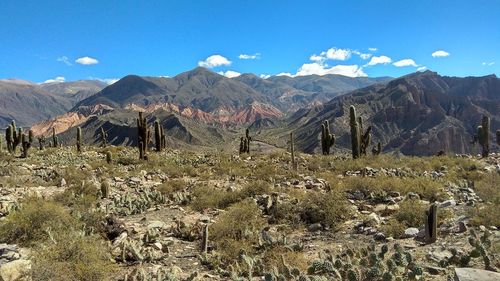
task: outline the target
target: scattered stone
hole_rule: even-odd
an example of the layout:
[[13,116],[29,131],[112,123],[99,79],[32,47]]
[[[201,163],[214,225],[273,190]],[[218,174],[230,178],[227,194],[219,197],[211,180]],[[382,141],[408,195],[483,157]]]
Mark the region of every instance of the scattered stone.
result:
[[66,187],[67,184],[65,179],[63,177],[60,182],[59,187]]
[[419,229],[417,228],[407,228],[404,233],[403,238],[412,238],[417,236],[419,232]]
[[31,261],[27,260],[18,259],[18,260],[13,261],[0,266],[0,280],[5,281],[26,281],[31,280],[30,274],[31,268]]
[[313,232],[319,231],[323,230],[323,225],[322,227],[321,223],[315,223],[308,226],[308,231]]
[[496,281],[500,280],[500,273],[478,269],[472,268],[455,268],[455,281]]

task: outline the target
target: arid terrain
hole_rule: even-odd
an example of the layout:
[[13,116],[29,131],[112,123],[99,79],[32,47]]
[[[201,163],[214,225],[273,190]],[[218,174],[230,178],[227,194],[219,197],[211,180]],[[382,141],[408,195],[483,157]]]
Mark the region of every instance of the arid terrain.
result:
[[[250,153],[237,154],[237,146],[230,150],[176,150],[168,148],[160,152],[148,151],[148,161],[139,160],[137,147],[111,146],[104,148],[83,145],[81,153],[74,147],[31,149],[29,157],[24,159],[7,153],[6,149],[0,150],[0,244],[0,280],[264,280],[404,280],[450,280],[455,274],[455,268],[467,267],[497,271],[500,267],[500,154],[491,153],[487,158],[471,155],[412,157],[384,154],[352,160],[350,155],[312,155],[296,153],[297,170],[293,169],[289,150],[251,142]],[[437,205],[437,242],[425,243],[424,217],[432,202]]]

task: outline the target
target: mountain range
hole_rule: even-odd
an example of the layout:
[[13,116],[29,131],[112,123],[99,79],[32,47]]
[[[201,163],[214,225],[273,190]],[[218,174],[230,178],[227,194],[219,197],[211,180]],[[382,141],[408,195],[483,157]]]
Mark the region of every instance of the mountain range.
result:
[[[232,149],[237,146],[239,137],[247,126],[258,140],[285,147],[289,132],[294,132],[298,149],[311,154],[318,151],[321,122],[329,119],[332,131],[337,135],[336,150],[342,150],[350,148],[348,118],[348,107],[354,105],[367,127],[371,125],[374,143],[381,142],[385,151],[396,151],[412,155],[430,155],[442,150],[446,152],[467,153],[476,152],[470,142],[483,114],[491,117],[492,131],[500,127],[500,79],[493,75],[481,77],[446,77],[430,71],[415,73],[395,79],[389,77],[371,78],[352,78],[339,75],[315,75],[295,77],[275,76],[265,79],[247,73],[232,79],[203,68],[199,67],[170,78],[129,75],[110,85],[95,81],[82,81],[63,83],[38,84],[17,80],[0,80],[0,107],[19,110],[0,112],[0,126],[4,126],[14,117],[18,123],[31,124],[35,134],[49,135],[53,127],[68,144],[74,141],[75,126],[83,127],[85,142],[94,143],[102,126],[108,133],[110,142],[116,144],[135,144],[136,139],[134,127],[137,111],[144,111],[150,123],[159,120],[166,129],[168,143],[172,146],[219,146]],[[26,117],[24,112],[33,112],[32,116]]]

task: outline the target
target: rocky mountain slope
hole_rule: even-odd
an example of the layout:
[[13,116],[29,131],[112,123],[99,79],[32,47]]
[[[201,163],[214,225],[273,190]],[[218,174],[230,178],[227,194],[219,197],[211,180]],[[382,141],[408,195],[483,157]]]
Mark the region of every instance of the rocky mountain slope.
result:
[[77,102],[94,94],[108,85],[99,81],[91,81],[85,80],[73,82],[38,84],[27,81],[11,79],[0,80],[0,128],[4,128],[14,119],[19,126],[29,126],[34,123],[46,120],[65,113],[71,109]]
[[462,78],[441,76],[434,72],[429,71],[421,73],[416,73],[393,80],[385,85],[375,85],[340,96],[323,105],[314,108],[300,110],[290,117],[290,128],[296,131],[298,147],[307,152],[312,152],[319,146],[318,138],[322,120],[330,120],[332,131],[338,136],[337,147],[350,148],[348,110],[350,105],[355,105],[366,126],[373,126],[374,141],[382,143],[385,151],[399,151],[405,154],[416,155],[431,155],[441,151],[459,153],[473,153],[478,151],[470,143],[483,114],[491,117],[491,128],[493,132],[500,127],[500,79],[493,75],[482,77],[470,77]]

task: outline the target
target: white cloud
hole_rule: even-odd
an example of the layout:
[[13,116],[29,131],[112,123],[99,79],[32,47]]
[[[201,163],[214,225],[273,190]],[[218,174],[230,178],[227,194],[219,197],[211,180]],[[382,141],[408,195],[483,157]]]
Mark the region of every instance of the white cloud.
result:
[[449,53],[443,50],[438,50],[432,53],[432,57],[446,57],[450,55]]
[[418,67],[418,66],[413,59],[404,59],[393,63],[394,66],[399,67],[404,67],[409,66]]
[[295,76],[303,76],[316,74],[317,75],[337,74],[352,77],[367,77],[366,73],[364,73],[362,68],[357,65],[338,65],[331,67],[327,67],[329,66],[323,64],[314,62],[315,63],[307,63],[302,65]]
[[65,82],[65,77],[59,76],[52,79],[49,79],[41,83],[41,84],[50,83],[60,83]]
[[98,64],[99,61],[96,59],[91,57],[85,56],[86,57],[81,57],[75,60],[76,63],[83,65],[91,65]]
[[424,71],[428,68],[424,66],[420,66],[422,67],[418,67],[417,70],[418,71]]
[[392,59],[389,57],[385,56],[381,55],[383,56],[373,56],[370,61],[369,61],[367,65],[372,66],[379,64],[387,64],[392,62]]
[[265,74],[260,74],[259,77],[263,79],[267,79],[267,78],[271,77],[271,75]]
[[375,52],[379,49],[375,48],[371,47],[373,48],[368,48],[368,50],[372,52]]
[[315,54],[311,56],[310,59],[312,61],[317,61],[315,62],[324,61],[326,58],[320,55],[315,55]]
[[57,61],[62,62],[69,66],[73,65],[69,60],[67,56],[64,56],[57,58]]
[[241,73],[234,71],[229,70],[225,72],[221,71],[217,73],[221,75],[222,75],[226,77],[231,78],[237,77],[241,75]]
[[249,60],[260,59],[260,53],[256,53],[251,55],[247,54],[241,54],[237,57],[240,59],[245,60]]
[[276,76],[284,76],[293,77],[295,76],[288,72],[283,72],[275,75]]
[[230,65],[231,63],[231,61],[224,57],[220,55],[211,55],[213,56],[209,56],[206,60],[198,62],[198,66],[202,67],[211,68],[212,68],[225,65]]
[[485,66],[491,66],[495,64],[495,62],[483,62],[482,65]]
[[343,61],[349,59],[352,51],[349,49],[345,49],[331,48],[326,51],[327,52],[322,52],[321,55],[324,56],[328,59],[335,60],[339,60]]
[[365,60],[370,58],[371,57],[373,56],[371,54],[367,54],[361,53],[358,55],[363,59]]

